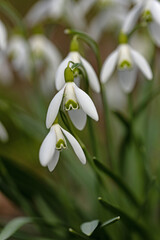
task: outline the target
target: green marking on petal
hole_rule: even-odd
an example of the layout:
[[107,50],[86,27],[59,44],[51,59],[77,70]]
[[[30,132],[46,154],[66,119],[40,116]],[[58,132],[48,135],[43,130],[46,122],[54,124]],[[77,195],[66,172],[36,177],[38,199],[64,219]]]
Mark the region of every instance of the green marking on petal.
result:
[[131,63],[126,60],[124,60],[124,61],[120,63],[119,68],[121,69],[132,68],[132,67]]
[[65,110],[68,111],[74,109],[75,110],[79,108],[79,107],[78,103],[77,103],[71,99],[67,101],[64,106],[65,106]]
[[153,21],[151,12],[148,10],[147,10],[143,12],[142,19],[147,22],[148,22],[148,23]]
[[62,150],[62,148],[65,149],[66,148],[66,144],[64,140],[63,139],[59,139],[57,143],[56,144],[56,149],[58,150]]
[[65,69],[64,73],[65,81],[66,82],[73,82],[74,80],[74,76],[73,72],[69,66]]

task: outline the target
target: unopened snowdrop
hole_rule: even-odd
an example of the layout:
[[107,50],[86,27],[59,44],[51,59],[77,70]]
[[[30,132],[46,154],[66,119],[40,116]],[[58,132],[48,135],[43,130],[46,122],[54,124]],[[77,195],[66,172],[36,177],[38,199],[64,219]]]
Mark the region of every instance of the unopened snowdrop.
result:
[[124,91],[128,93],[132,91],[135,85],[137,73],[137,67],[138,67],[147,79],[150,80],[152,79],[152,72],[150,67],[145,58],[138,52],[131,47],[127,42],[127,38],[126,36],[122,34],[121,37],[120,44],[117,48],[117,49],[112,52],[105,61],[102,68],[101,75],[101,82],[103,83],[107,82],[110,78],[116,67],[118,71],[118,78],[120,82],[121,86]]
[[160,2],[156,0],[140,0],[142,1],[138,1],[138,2],[135,6],[128,14],[124,22],[123,26],[122,31],[127,34],[131,32],[138,20],[140,16],[148,23],[148,25],[151,36],[157,45],[160,46]]
[[98,121],[98,114],[94,104],[89,96],[74,83],[74,76],[72,71],[69,66],[65,69],[65,82],[66,82],[62,89],[55,95],[50,104],[48,110],[46,120],[46,125],[49,129],[55,120],[59,111],[61,104],[65,111],[67,111],[73,123],[79,130],[83,129],[86,123],[86,114],[92,118],[96,121]]
[[84,153],[80,145],[76,139],[67,131],[61,127],[58,123],[55,123],[51,126],[50,131],[44,140],[42,144],[40,149],[39,156],[40,162],[43,167],[48,166],[49,171],[53,171],[57,164],[59,159],[60,151],[67,148],[67,145],[65,137],[67,138],[79,160],[84,164],[86,163],[86,158]]
[[75,36],[72,41],[71,44],[71,51],[67,56],[61,63],[58,68],[56,73],[55,82],[56,89],[59,90],[64,86],[65,82],[64,75],[64,71],[67,66],[68,62],[81,63],[85,69],[88,76],[88,79],[90,87],[96,92],[99,93],[100,91],[100,85],[96,74],[95,71],[92,66],[87,60],[82,57],[78,51],[79,48],[78,43]]

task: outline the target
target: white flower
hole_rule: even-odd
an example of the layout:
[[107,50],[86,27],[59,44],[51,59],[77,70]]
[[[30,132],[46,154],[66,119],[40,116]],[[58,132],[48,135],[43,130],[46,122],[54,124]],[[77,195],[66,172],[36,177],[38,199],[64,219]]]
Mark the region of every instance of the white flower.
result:
[[60,152],[62,149],[66,149],[67,145],[65,138],[65,136],[67,138],[79,160],[84,164],[86,163],[86,158],[82,149],[80,145],[76,139],[67,131],[62,128],[59,124],[55,124],[51,127],[50,131],[44,140],[40,148],[39,156],[40,162],[42,166],[48,166],[49,170],[52,171],[53,171],[57,164],[59,159]]
[[65,21],[65,23],[67,22],[70,26],[78,28],[85,28],[86,23],[84,17],[83,11],[80,10],[82,10],[81,5],[79,7],[79,3],[77,3],[71,0],[43,0],[36,2],[28,13],[26,17],[26,19],[28,26],[33,26],[40,22],[50,18],[54,20],[58,20],[60,19]]
[[29,47],[27,42],[23,37],[16,35],[18,36],[13,36],[10,40],[8,44],[7,54],[11,57],[11,62],[13,66],[13,67],[18,73],[22,78],[23,79],[30,79],[31,66],[30,65],[30,56]]
[[1,51],[5,51],[7,47],[7,33],[5,25],[0,21],[0,49]]
[[65,82],[64,75],[64,71],[67,66],[69,61],[73,61],[75,63],[82,63],[85,69],[88,76],[88,80],[91,87],[95,92],[100,92],[100,87],[98,79],[96,74],[93,68],[90,63],[81,56],[78,52],[74,51],[72,52],[70,52],[66,58],[62,61],[57,70],[56,77],[55,76],[55,81],[56,89],[59,90],[64,86]]
[[127,44],[120,44],[119,47],[108,56],[103,65],[101,73],[101,82],[104,83],[110,78],[116,67],[117,65],[118,73],[118,78],[122,87],[124,91],[128,93],[132,91],[135,85],[137,69],[137,67],[140,69],[147,79],[151,80],[152,78],[152,72],[150,67],[145,58],[139,53],[132,48]]
[[2,123],[1,121],[0,124],[0,141],[5,142],[7,142],[9,138],[8,134],[6,129]]
[[83,129],[86,123],[86,114],[92,118],[96,121],[98,121],[98,114],[94,104],[89,96],[83,91],[79,88],[78,88],[74,82],[69,82],[65,84],[65,85],[54,97],[51,102],[48,109],[46,120],[46,125],[49,129],[54,122],[57,116],[61,103],[65,111],[68,111],[70,117],[73,123],[79,130]]
[[34,58],[34,62],[36,69],[38,73],[40,72],[39,76],[40,80],[40,83],[45,94],[46,92],[47,94],[53,92],[54,87],[54,83],[56,70],[57,69],[59,65],[61,60],[61,56],[58,50],[55,45],[44,36],[39,34],[36,35],[31,37],[29,41],[32,53],[33,53]]
[[119,1],[120,0],[112,0],[108,1],[104,0],[103,1],[101,0],[100,2],[102,5],[99,12],[97,13],[90,23],[88,29],[89,34],[97,41],[101,39],[100,38],[105,31],[108,30],[116,32],[115,31],[115,27],[117,30],[117,27],[121,27],[121,26],[125,19],[125,17],[128,11],[128,2],[123,0]]
[[144,1],[139,1],[135,6],[128,14],[123,25],[122,30],[125,34],[127,34],[132,31],[133,28],[137,22],[140,16],[142,16],[148,23],[149,29],[151,36],[157,45],[160,46],[160,2],[156,0],[142,0]]

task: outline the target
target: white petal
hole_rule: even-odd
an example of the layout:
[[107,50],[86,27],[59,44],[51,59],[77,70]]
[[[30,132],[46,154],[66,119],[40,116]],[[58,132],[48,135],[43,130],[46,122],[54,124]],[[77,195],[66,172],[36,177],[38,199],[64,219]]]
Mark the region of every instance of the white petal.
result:
[[134,69],[128,70],[118,70],[118,79],[120,82],[122,88],[126,93],[130,93],[133,89],[135,85],[136,79],[136,72],[137,72],[135,68]]
[[135,63],[142,72],[146,77],[147,79],[151,80],[153,76],[152,73],[152,71],[148,63],[144,57],[139,53],[131,48],[130,47],[131,54]]
[[6,50],[7,44],[7,32],[4,24],[0,21],[0,50]]
[[58,162],[60,153],[58,150],[55,150],[55,152],[51,160],[48,164],[48,168],[51,173],[55,168]]
[[102,67],[100,78],[102,83],[104,83],[108,81],[112,74],[114,70],[117,63],[119,50],[117,49],[111,53],[107,58],[104,63]]
[[53,126],[50,131],[42,143],[41,148],[40,146],[39,156],[40,162],[42,166],[47,166],[48,162],[49,163],[53,156],[55,151],[56,139],[56,137],[55,132]]
[[150,7],[150,10],[155,21],[156,22],[159,24],[160,24],[160,3],[158,1],[154,0],[152,0]]
[[124,22],[122,29],[122,33],[123,32],[126,34],[130,33],[134,27],[136,23],[137,22],[140,15],[142,11],[144,5],[144,1],[141,2],[134,7],[128,14],[125,19]]
[[5,142],[7,142],[9,138],[7,131],[3,124],[0,122],[0,141]]
[[26,17],[27,24],[30,26],[32,26],[45,19],[48,17],[48,14],[47,14],[50,8],[51,2],[52,1],[41,0],[43,1],[38,1],[38,2],[34,4],[30,11],[28,13]]
[[155,22],[151,22],[149,25],[149,28],[150,34],[153,39],[153,40],[156,44],[157,45],[160,47],[160,25]]
[[95,92],[99,93],[100,91],[100,85],[96,74],[91,64],[81,56],[80,58],[83,65],[86,71],[88,76],[88,80],[91,87]]
[[62,128],[61,128],[64,134],[70,143],[75,153],[81,162],[84,164],[86,163],[86,158],[84,153],[80,145],[76,139],[68,132]]
[[83,91],[74,84],[74,87],[77,99],[83,111],[92,118],[96,121],[100,120],[99,119],[97,111],[93,102],[89,96]]
[[50,103],[48,108],[46,120],[46,127],[48,128],[52,127],[51,126],[54,122],[57,116],[62,100],[65,87],[65,85],[54,97]]
[[63,87],[65,83],[64,74],[65,68],[66,68],[69,61],[71,61],[71,59],[68,55],[61,63],[58,68],[56,73],[55,80],[55,85],[57,90],[59,90]]
[[85,127],[86,123],[87,117],[83,110],[80,108],[81,109],[73,110],[69,111],[68,113],[71,119],[71,120],[76,128],[80,130],[81,130]]

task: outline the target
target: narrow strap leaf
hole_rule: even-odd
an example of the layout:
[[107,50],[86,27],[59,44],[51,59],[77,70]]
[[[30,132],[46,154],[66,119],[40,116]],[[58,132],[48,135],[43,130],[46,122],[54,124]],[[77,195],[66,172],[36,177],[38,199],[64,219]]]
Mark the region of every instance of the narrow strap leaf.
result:
[[111,178],[126,195],[132,202],[136,207],[139,207],[140,205],[139,201],[137,199],[126,184],[123,181],[119,176],[114,173],[101,163],[98,160],[94,159],[94,162],[98,169],[104,173]]
[[0,240],[5,240],[9,239],[12,235],[22,227],[27,224],[33,222],[33,218],[27,217],[18,217],[20,218],[16,218],[8,223],[3,229],[0,234]]
[[143,239],[147,240],[151,240],[151,238],[150,234],[147,229],[144,229],[146,228],[131,217],[117,207],[114,206],[105,201],[101,198],[98,198],[99,201],[104,208],[108,210],[114,214],[115,214],[119,215],[123,223],[129,228],[130,228],[130,230],[138,233],[142,238]]

